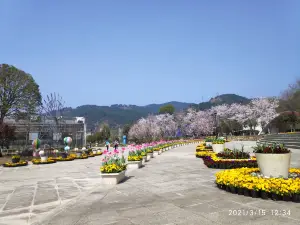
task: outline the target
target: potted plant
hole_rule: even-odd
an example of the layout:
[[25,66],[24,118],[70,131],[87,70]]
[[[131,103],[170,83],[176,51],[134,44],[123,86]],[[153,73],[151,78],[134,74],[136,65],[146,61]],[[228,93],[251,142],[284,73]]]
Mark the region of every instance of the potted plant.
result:
[[284,144],[278,144],[266,145],[262,144],[264,145],[258,145],[254,147],[253,147],[256,158],[260,171],[264,176],[269,177],[281,177],[288,178],[290,165],[291,155],[291,151],[284,146]]
[[129,153],[128,157],[127,168],[130,169],[136,169],[141,168],[142,164],[142,160],[143,158],[139,153],[138,151],[131,150]]
[[206,137],[205,140],[205,144],[207,147],[212,146],[213,138],[210,137]]
[[20,157],[21,159],[20,155],[13,155],[12,158],[12,163],[19,163],[20,161]]
[[219,153],[224,151],[225,147],[225,141],[222,139],[215,139],[214,141],[213,139],[212,146],[213,150],[215,153]]
[[119,154],[113,152],[109,152],[105,151],[106,152],[102,153],[106,155],[102,161],[102,165],[100,169],[101,173],[102,181],[102,183],[107,184],[117,184],[121,182],[121,181],[125,179],[126,166],[125,159],[125,158],[122,151],[122,156],[119,156]]

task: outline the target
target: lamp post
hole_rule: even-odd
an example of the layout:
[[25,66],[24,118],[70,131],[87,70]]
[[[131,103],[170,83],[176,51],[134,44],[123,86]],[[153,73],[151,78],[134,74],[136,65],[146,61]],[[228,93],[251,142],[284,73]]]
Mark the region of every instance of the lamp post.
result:
[[217,112],[215,112],[213,113],[214,117],[215,130],[216,134],[216,140],[218,137],[218,128],[219,124],[218,123]]

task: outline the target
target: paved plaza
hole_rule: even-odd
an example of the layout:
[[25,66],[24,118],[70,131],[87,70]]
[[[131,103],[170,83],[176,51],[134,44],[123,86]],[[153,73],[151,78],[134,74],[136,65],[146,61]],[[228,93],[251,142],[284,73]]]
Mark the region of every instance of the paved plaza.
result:
[[[163,224],[167,225],[220,224],[275,224],[300,224],[300,204],[289,202],[277,202],[230,194],[215,187],[214,180],[214,174],[220,170],[206,168],[201,159],[195,157],[196,144],[193,144],[172,149],[153,159],[140,169],[127,171],[127,180],[117,186],[101,185],[100,168],[102,156],[69,162],[59,162],[47,165],[30,165],[26,167],[12,168],[0,168],[0,225],[21,225],[25,224],[50,225],[137,225],[149,224],[158,225]],[[292,167],[300,167],[300,154],[297,152],[292,154]],[[286,217],[272,215],[272,210],[290,210],[290,216]],[[226,146],[239,148],[241,142],[230,142]],[[249,150],[255,142],[244,142],[245,150]],[[240,212],[245,215],[233,215]],[[249,215],[254,211],[257,215]]]

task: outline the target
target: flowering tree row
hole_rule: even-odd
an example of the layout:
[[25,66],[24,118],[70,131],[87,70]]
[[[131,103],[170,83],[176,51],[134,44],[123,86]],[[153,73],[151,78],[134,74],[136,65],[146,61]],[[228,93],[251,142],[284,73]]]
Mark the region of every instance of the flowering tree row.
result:
[[277,116],[276,110],[278,106],[278,99],[260,98],[258,99],[253,99],[249,104],[245,105],[235,103],[230,105],[225,104],[216,106],[204,111],[197,111],[194,109],[190,108],[184,112],[180,112],[172,115],[168,114],[156,115],[151,115],[146,118],[142,118],[133,125],[129,131],[128,135],[131,140],[147,141],[151,141],[163,138],[176,137],[180,131],[181,136],[198,137],[202,135],[209,135],[213,133],[216,125],[216,115],[219,120],[230,127],[233,123],[237,123],[242,127],[249,127],[250,129],[254,129],[259,125],[263,128],[273,119]]

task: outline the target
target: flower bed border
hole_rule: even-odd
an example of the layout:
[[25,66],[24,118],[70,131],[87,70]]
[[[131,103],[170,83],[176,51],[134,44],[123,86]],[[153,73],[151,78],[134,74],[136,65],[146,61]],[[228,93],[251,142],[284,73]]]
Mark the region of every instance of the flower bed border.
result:
[[250,159],[248,160],[234,160],[236,159],[229,160],[223,160],[217,161],[213,160],[211,156],[203,156],[205,157],[201,157],[204,163],[208,168],[219,169],[230,169],[246,167],[249,168],[254,168],[258,167],[257,162],[258,161]]
[[72,161],[75,159],[72,157],[67,158],[69,157],[65,158],[54,158],[54,160],[58,162],[68,161]]
[[32,161],[32,164],[37,165],[48,164],[52,164],[57,162],[57,161],[53,159],[49,160],[48,158],[48,161],[44,162],[43,162],[39,160],[40,161],[34,161],[36,160]]
[[88,159],[90,157],[86,155],[85,156],[81,155],[80,157],[77,156],[73,159]]
[[3,167],[8,167],[6,168],[13,167],[18,167],[27,166],[28,164],[28,163],[26,160],[24,164],[24,160],[23,162],[19,163],[21,162],[17,163],[13,163],[9,165],[6,165],[6,163],[2,164]]
[[[215,181],[216,186],[220,189],[233,194],[243,195],[249,197],[256,198],[260,198],[266,200],[270,199],[276,201],[289,201],[297,203],[300,203],[300,193],[291,193],[287,195],[281,195],[274,192],[268,192],[261,190],[257,190],[239,187],[236,187],[224,184],[220,184]],[[277,178],[273,178],[271,179],[275,179]]]
[[103,154],[103,152],[99,153],[94,154],[94,156],[99,156]]

